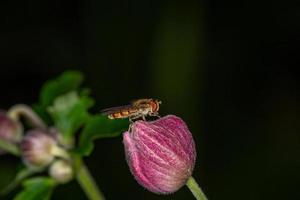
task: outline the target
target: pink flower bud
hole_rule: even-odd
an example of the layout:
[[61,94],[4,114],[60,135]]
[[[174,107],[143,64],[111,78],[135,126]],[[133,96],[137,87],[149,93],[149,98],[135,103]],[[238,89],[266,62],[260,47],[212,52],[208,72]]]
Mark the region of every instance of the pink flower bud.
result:
[[137,121],[133,123],[130,132],[125,132],[123,135],[123,139],[127,161],[131,171],[138,183],[150,191],[159,194],[166,194],[175,192],[183,186],[191,175],[195,164],[196,154],[194,141],[188,128],[183,120],[173,115],[168,115],[157,120],[149,122],[145,121]]
[[50,164],[54,158],[53,152],[57,147],[57,145],[55,139],[43,131],[41,130],[35,129],[37,130],[32,130],[27,133],[24,137],[22,141],[20,146],[24,162],[28,165],[34,167],[44,167]]
[[9,142],[15,143],[20,141],[22,136],[22,128],[21,124],[11,119],[7,116],[5,112],[1,111],[0,112],[0,138]]

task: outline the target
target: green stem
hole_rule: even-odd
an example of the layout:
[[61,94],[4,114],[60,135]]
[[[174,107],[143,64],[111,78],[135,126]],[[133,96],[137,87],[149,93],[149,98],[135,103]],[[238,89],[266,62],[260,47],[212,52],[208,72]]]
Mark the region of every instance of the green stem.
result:
[[90,200],[105,200],[105,198],[101,191],[98,188],[95,181],[94,180],[89,171],[83,162],[81,162],[77,173],[77,180],[81,187],[84,191]]
[[19,156],[20,155],[20,151],[18,147],[14,144],[4,141],[6,140],[0,139],[0,149],[4,150],[4,151],[12,154],[16,156]]
[[197,200],[207,200],[207,198],[195,180],[192,176],[188,179],[188,180],[186,184],[187,186],[190,190],[194,196]]
[[18,104],[13,106],[8,110],[8,115],[9,115],[11,119],[18,121],[19,121],[21,116],[22,116],[29,120],[32,124],[34,126],[43,130],[47,130],[47,126],[44,122],[32,109],[32,108],[26,105],[22,104]]

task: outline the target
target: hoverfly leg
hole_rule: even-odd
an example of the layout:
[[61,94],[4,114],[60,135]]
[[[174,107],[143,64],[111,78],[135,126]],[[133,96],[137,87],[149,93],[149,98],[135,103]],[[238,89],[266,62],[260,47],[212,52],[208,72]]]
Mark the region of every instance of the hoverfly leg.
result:
[[128,129],[129,134],[130,133],[132,129],[132,123],[130,123]]
[[133,120],[139,119],[139,118],[143,117],[143,118],[145,121],[144,116],[144,115],[143,115],[140,114],[136,115],[132,117],[131,116],[131,121],[134,122]]
[[156,113],[151,113],[150,116],[155,116],[153,117],[161,118],[158,112],[154,112]]
[[129,121],[130,123],[128,128],[128,132],[131,132],[132,126],[133,122],[134,124],[133,118],[129,117]]
[[156,112],[154,116],[155,116],[159,118],[161,118],[161,115],[160,117],[159,113]]
[[129,121],[131,125],[134,121],[133,120],[133,119],[134,118],[129,117]]

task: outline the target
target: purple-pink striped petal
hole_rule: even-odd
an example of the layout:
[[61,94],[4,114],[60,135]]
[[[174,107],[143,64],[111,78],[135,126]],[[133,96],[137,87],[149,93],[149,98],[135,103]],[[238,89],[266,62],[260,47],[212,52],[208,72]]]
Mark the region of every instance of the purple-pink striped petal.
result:
[[163,194],[173,193],[183,186],[191,175],[195,164],[196,154],[195,146],[193,138],[191,134],[183,120],[173,115],[168,115],[157,120],[149,122],[145,121],[137,121],[133,123],[130,132],[125,132],[123,135],[123,139],[127,161],[131,171],[138,183],[154,193]]

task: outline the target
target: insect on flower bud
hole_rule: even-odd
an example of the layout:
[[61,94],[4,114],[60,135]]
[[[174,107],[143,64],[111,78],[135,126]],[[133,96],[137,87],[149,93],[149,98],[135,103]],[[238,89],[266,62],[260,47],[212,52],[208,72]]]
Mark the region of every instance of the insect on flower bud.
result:
[[64,157],[67,153],[57,145],[57,141],[51,136],[47,133],[41,130],[36,129],[30,131],[26,134],[21,142],[20,146],[23,157],[24,162],[29,166],[38,168],[40,167],[44,167],[50,164],[53,160],[55,156],[59,156]]
[[123,139],[127,161],[129,167],[137,182],[150,191],[159,194],[166,194],[175,192],[183,186],[191,175],[195,165],[196,153],[194,141],[188,128],[183,120],[173,115],[168,115],[157,120],[149,122],[145,121],[137,121],[132,124],[131,131],[123,133]]
[[68,161],[64,160],[56,160],[50,167],[49,172],[50,176],[59,183],[61,183],[61,184],[69,182],[73,177],[73,170],[71,165]]
[[20,141],[22,137],[22,129],[23,129],[20,123],[17,122],[8,117],[4,111],[0,111],[0,138],[4,140],[9,142],[16,143]]

